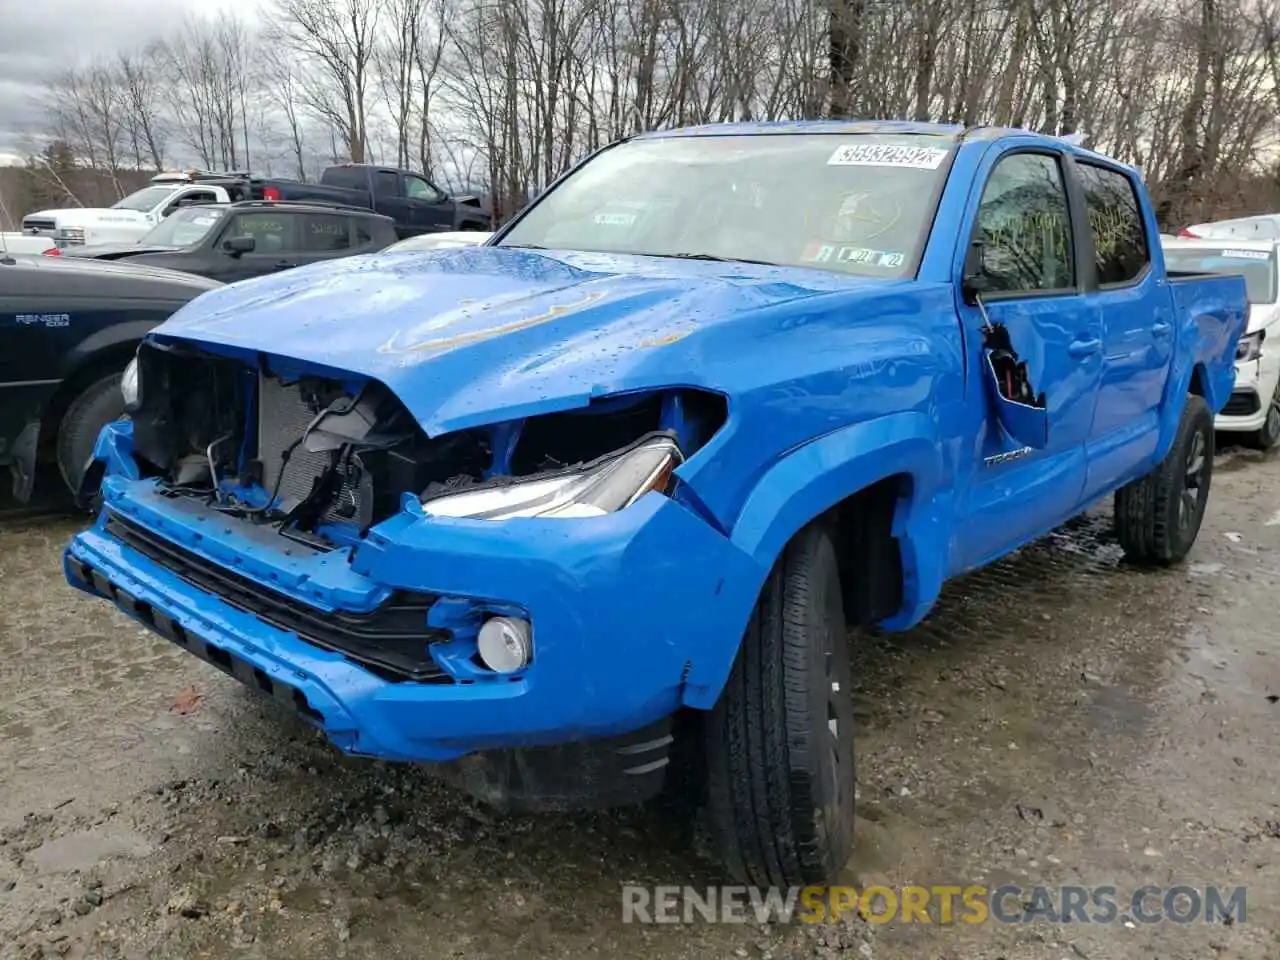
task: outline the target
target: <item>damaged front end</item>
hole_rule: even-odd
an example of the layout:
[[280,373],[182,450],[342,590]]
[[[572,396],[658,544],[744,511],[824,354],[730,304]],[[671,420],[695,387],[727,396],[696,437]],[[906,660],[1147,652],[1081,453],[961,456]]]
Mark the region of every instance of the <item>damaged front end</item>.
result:
[[[582,407],[429,437],[399,398],[375,379],[296,365],[274,356],[211,352],[183,341],[146,341],[127,380],[131,421],[110,425],[99,440],[94,472],[103,508],[93,529],[75,537],[67,553],[66,572],[73,585],[114,600],[132,615],[239,679],[291,704],[345,750],[394,759],[448,761],[474,752],[599,740],[622,772],[641,764],[660,778],[662,763],[635,748],[637,735],[665,758],[664,725],[698,675],[699,657],[751,602],[724,588],[725,581],[751,583],[759,572],[704,517],[677,472],[725,423],[728,411],[722,396],[693,388],[650,391],[598,400]],[[470,786],[490,796],[512,792],[511,755],[483,768],[504,783],[478,787],[474,762],[467,767]],[[691,549],[706,557],[706,568],[692,573],[678,558]]]
[[227,516],[272,528],[282,536],[325,547],[350,545],[414,501],[427,515],[492,519],[544,516],[587,517],[623,510],[649,491],[669,493],[675,468],[724,424],[728,412],[722,396],[695,390],[660,391],[615,398],[579,409],[428,438],[405,406],[378,381],[274,370],[266,355],[253,364],[184,347],[147,344],[138,353],[136,379],[138,387],[131,404],[134,454],[142,470],[165,494],[198,499]]

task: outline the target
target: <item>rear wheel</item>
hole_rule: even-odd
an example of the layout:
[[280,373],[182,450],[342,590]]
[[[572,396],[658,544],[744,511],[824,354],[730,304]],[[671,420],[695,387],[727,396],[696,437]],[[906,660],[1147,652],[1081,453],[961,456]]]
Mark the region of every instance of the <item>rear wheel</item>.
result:
[[1128,559],[1138,562],[1168,566],[1181,561],[1193,546],[1203,519],[1211,483],[1214,449],[1213,417],[1203,397],[1188,396],[1174,442],[1163,461],[1151,473],[1121,488],[1115,496],[1115,517],[1118,537]]
[[815,524],[798,533],[775,566],[762,591],[725,688],[706,725],[707,800],[713,839],[729,872],[742,883],[784,886],[829,882],[836,877],[852,852],[855,783],[849,657],[836,554],[829,534]]
[[115,373],[94,382],[71,402],[58,428],[56,451],[57,463],[65,484],[75,494],[85,469],[89,462],[98,436],[105,425],[122,417],[125,412],[124,398],[120,388],[121,374]]

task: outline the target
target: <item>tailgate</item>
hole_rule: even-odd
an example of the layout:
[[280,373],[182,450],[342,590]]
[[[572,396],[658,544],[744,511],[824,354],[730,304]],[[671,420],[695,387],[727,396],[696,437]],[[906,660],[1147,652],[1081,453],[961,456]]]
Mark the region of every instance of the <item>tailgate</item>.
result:
[[1234,360],[1238,341],[1247,326],[1248,300],[1244,277],[1240,275],[1197,275],[1171,278],[1170,283],[1179,336],[1179,352],[1189,352],[1190,356],[1178,361],[1202,365],[1209,381],[1205,385],[1206,399],[1216,415],[1226,403],[1233,387],[1235,372]]

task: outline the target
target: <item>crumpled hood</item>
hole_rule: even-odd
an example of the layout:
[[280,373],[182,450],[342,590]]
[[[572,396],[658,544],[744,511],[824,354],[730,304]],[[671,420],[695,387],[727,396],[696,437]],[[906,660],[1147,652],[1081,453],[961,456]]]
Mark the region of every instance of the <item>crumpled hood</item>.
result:
[[717,330],[715,359],[726,361],[725,334],[740,362],[761,361],[759,336],[786,326],[791,311],[742,327],[740,345],[725,327],[773,308],[825,295],[887,289],[888,282],[810,270],[661,258],[474,247],[432,251],[383,253],[332,261],[230,285],[184,307],[153,332],[153,336],[265,353],[377,379],[394,391],[431,435],[492,422],[584,405],[593,396],[676,385],[718,387],[708,381],[707,335]]

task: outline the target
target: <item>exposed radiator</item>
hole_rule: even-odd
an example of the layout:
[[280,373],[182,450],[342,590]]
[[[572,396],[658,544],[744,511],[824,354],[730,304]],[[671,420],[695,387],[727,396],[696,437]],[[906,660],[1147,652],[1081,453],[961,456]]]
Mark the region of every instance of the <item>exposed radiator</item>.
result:
[[271,491],[280,475],[279,493],[283,507],[287,509],[306,497],[312,490],[314,483],[331,463],[331,454],[324,452],[310,452],[301,443],[294,447],[281,476],[282,453],[294,444],[318,413],[305,402],[297,384],[285,385],[273,377],[260,375],[258,409],[258,455],[263,465],[263,484],[266,490]]

